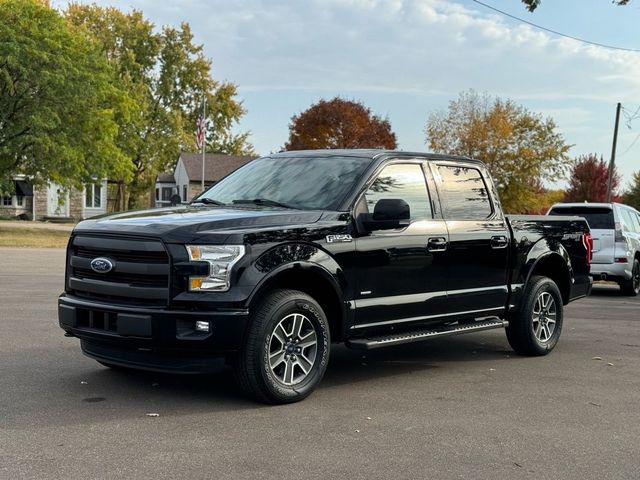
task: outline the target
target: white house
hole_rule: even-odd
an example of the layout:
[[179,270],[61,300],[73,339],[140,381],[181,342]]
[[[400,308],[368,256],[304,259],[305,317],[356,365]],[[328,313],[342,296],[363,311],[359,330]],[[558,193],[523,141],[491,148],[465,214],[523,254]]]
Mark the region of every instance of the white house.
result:
[[24,175],[15,175],[14,180],[14,195],[3,195],[0,202],[0,215],[5,216],[37,220],[66,221],[77,221],[107,212],[107,179],[86,185],[81,189],[74,188],[65,190],[58,184],[51,182],[45,185],[34,186]]

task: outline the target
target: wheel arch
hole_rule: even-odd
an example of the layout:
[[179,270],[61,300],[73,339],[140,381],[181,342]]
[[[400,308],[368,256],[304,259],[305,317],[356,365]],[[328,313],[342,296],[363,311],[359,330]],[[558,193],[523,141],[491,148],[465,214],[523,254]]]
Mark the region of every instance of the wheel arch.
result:
[[339,283],[336,273],[331,272],[322,266],[309,262],[296,262],[282,265],[268,274],[255,288],[248,300],[249,309],[255,306],[265,294],[276,289],[289,289],[301,291],[309,295],[319,303],[326,315],[329,325],[332,341],[342,341],[344,334],[344,328],[346,324],[347,310],[344,300],[343,289]]
[[525,290],[530,284],[532,277],[537,276],[544,276],[549,278],[555,282],[561,293],[564,306],[569,303],[571,292],[571,270],[567,251],[563,252],[567,255],[562,255],[561,252],[551,251],[545,254],[540,256],[532,265],[527,275],[525,283]]

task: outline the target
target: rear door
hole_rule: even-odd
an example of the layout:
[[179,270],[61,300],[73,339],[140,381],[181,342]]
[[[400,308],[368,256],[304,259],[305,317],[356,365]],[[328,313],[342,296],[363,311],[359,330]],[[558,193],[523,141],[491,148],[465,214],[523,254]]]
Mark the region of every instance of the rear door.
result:
[[439,194],[449,235],[449,246],[447,254],[447,263],[449,267],[447,295],[449,314],[462,317],[478,317],[496,314],[505,308],[507,297],[507,271],[511,233],[500,207],[491,181],[482,165],[473,163],[465,164],[457,161],[432,163],[432,168]]
[[611,205],[595,205],[591,206],[586,203],[584,206],[564,205],[559,205],[554,207],[550,210],[549,215],[564,216],[575,216],[584,217],[588,222],[593,240],[593,253],[592,264],[609,264],[614,263],[615,249],[615,221],[613,209]]

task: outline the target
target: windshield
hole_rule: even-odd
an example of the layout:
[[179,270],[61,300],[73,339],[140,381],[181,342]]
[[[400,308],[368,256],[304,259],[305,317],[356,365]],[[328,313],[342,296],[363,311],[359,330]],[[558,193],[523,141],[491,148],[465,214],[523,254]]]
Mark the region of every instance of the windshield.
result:
[[549,213],[549,215],[575,216],[584,217],[588,222],[590,229],[615,229],[613,212],[611,208],[603,207],[591,207],[573,206],[571,207],[554,207]]
[[334,210],[369,164],[370,160],[365,158],[351,157],[266,157],[253,161],[232,173],[200,196],[196,201],[206,198],[227,204],[239,204],[250,203],[257,200],[256,205],[277,206],[276,203],[294,208],[303,209]]

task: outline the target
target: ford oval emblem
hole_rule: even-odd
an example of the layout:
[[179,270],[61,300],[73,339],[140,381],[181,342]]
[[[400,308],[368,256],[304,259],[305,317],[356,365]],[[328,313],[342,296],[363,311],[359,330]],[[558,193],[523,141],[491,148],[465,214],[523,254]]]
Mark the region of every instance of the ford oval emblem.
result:
[[90,266],[92,270],[98,273],[107,273],[111,271],[114,267],[114,262],[106,258],[102,257],[99,257],[94,259],[90,262]]

